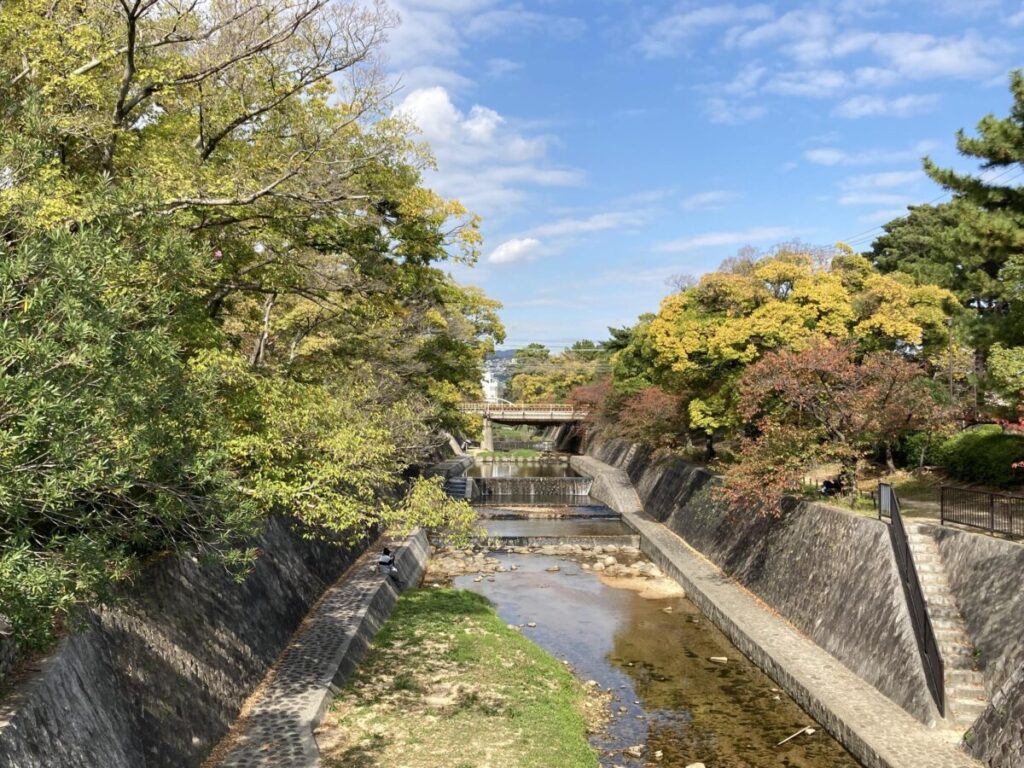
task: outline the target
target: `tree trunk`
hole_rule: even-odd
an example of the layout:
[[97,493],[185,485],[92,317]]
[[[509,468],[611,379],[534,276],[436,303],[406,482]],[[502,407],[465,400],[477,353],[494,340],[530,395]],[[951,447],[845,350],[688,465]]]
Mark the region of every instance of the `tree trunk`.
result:
[[273,293],[267,299],[264,306],[264,313],[261,331],[254,343],[254,347],[250,360],[250,364],[254,367],[259,367],[263,365],[265,361],[265,356],[270,334],[270,319],[272,310],[277,298],[277,294]]
[[714,432],[710,432],[706,434],[705,457],[705,461],[711,461],[716,457],[716,453],[714,445]]
[[840,477],[844,493],[848,495],[851,499],[851,503],[855,502],[857,495],[858,488],[857,481],[857,470],[858,462],[855,461],[852,465],[845,463],[841,466]]
[[886,466],[890,473],[896,472],[896,466],[895,466],[891,441],[885,441],[885,454]]

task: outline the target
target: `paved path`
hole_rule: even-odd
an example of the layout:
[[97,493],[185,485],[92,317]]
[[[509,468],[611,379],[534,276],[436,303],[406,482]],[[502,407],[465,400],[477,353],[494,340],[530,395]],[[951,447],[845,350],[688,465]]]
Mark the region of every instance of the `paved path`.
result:
[[859,760],[868,768],[980,768],[980,764],[956,747],[960,733],[927,728],[788,623],[767,610],[752,594],[745,590],[682,539],[644,512],[642,503],[625,472],[590,457],[573,457],[572,467],[595,478],[593,495],[613,508],[642,535],[642,550],[685,588],[688,597],[727,634],[738,648],[775,680]]
[[[319,765],[319,752],[313,734],[333,696],[355,667],[397,600],[398,590],[389,578],[375,572],[373,566],[379,554],[377,546],[372,547],[328,590],[311,612],[264,683],[262,693],[227,737],[229,750],[219,765],[225,768],[310,768]],[[407,583],[419,583],[429,550],[424,533],[420,532],[405,541],[397,551],[397,568]]]

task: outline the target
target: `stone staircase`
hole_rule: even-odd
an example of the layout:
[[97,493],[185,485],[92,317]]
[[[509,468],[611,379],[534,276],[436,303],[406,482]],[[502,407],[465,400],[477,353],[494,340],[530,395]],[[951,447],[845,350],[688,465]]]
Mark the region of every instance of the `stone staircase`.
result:
[[472,491],[472,484],[469,478],[462,476],[448,478],[445,482],[444,488],[448,495],[456,499],[463,499],[467,500],[471,499]]
[[968,729],[985,709],[988,701],[982,673],[975,669],[973,649],[962,617],[952,595],[936,542],[923,525],[907,524],[907,537],[938,647],[944,663],[946,711],[946,720],[961,730]]

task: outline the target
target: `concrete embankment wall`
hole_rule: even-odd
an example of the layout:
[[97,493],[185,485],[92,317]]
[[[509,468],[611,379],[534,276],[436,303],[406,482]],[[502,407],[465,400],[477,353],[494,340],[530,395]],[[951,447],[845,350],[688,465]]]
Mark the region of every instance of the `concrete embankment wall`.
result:
[[952,594],[964,619],[990,694],[990,705],[972,728],[967,740],[970,752],[990,766],[1024,766],[1024,546],[984,535],[934,525],[930,530],[936,538]]
[[221,567],[200,564],[189,556],[167,558],[146,569],[118,604],[91,612],[85,619],[87,628],[64,639],[29,681],[0,702],[0,768],[79,768],[86,766],[121,768],[196,766],[227,731],[247,696],[261,681],[315,601],[365,548],[367,541],[351,546],[304,539],[288,520],[271,520],[256,544],[262,551],[252,571],[239,583]]
[[678,535],[865,680],[922,722],[932,722],[938,716],[927,687],[885,523],[814,504],[794,504],[779,518],[763,518],[753,514],[728,517],[709,492],[716,479],[707,471],[674,458],[658,460],[649,449],[620,440],[591,443],[588,455],[627,472],[648,513]]

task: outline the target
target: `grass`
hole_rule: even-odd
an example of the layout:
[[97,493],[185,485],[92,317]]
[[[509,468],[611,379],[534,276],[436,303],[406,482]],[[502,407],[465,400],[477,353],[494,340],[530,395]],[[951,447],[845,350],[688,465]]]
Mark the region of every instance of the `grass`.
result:
[[586,692],[561,663],[513,629],[509,629],[482,597],[471,592],[434,588],[405,592],[350,685],[337,696],[317,735],[326,768],[481,768],[498,764],[524,768],[597,768],[597,755],[587,741]]

